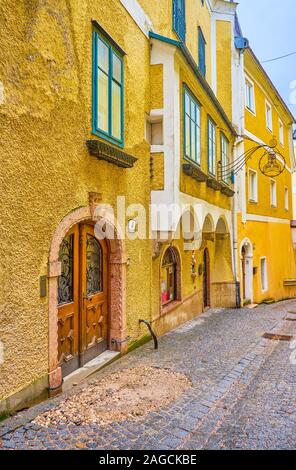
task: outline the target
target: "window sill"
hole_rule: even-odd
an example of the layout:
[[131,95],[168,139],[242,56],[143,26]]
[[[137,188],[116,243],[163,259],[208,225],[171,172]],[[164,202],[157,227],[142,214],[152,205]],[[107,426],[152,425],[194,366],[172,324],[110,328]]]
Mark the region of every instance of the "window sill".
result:
[[169,313],[170,313],[177,308],[182,304],[182,301],[180,300],[175,300],[161,306],[161,312],[160,316],[163,316]]
[[258,204],[258,200],[249,199],[248,203],[249,202],[251,204]]
[[219,191],[221,188],[221,184],[219,183],[214,175],[209,175],[207,179],[207,186],[212,189],[216,191]]
[[226,183],[222,181],[220,183],[220,189],[221,193],[227,196],[228,197],[233,197],[235,193],[231,187]]
[[198,182],[206,182],[208,178],[208,177],[201,169],[198,164],[192,160],[188,158],[184,157],[184,161],[188,162],[183,164],[183,171],[187,176],[191,176],[193,178]]
[[253,110],[247,106],[245,106],[245,109],[251,113],[255,118],[256,116],[256,112],[257,111]]
[[110,145],[102,142],[96,139],[90,139],[86,141],[86,145],[90,154],[100,160],[104,160],[117,166],[123,168],[129,168],[133,167],[138,158],[136,158],[122,151],[117,148]]
[[92,129],[92,134],[106,141],[107,142],[120,148],[123,148],[124,146],[124,141],[122,140],[118,140],[101,131],[94,128]]

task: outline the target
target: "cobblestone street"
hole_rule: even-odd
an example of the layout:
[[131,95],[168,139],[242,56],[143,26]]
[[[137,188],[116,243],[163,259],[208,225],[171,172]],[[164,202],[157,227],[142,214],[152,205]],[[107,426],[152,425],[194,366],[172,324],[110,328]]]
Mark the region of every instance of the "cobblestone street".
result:
[[294,449],[296,445],[295,431],[296,427],[296,367],[293,363],[294,340],[284,341],[262,338],[264,333],[294,336],[296,332],[296,316],[289,312],[296,310],[296,300],[269,305],[262,305],[254,309],[227,310],[213,309],[160,338],[158,351],[154,351],[152,341],[134,351],[92,377],[89,384],[111,374],[128,368],[143,367],[158,367],[185,374],[193,384],[175,400],[150,412],[140,419],[129,417],[122,421],[116,421],[105,425],[80,423],[76,425],[59,423],[47,427],[31,422],[47,410],[53,409],[68,396],[78,393],[87,383],[81,384],[59,397],[49,400],[0,423],[0,448],[9,449],[220,449]]

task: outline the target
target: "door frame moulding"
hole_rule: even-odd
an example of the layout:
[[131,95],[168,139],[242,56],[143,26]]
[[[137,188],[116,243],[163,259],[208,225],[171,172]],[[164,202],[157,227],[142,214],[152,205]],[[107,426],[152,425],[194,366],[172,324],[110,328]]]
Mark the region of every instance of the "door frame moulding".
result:
[[49,252],[48,275],[48,303],[49,341],[48,345],[49,377],[49,390],[56,390],[61,388],[62,384],[62,375],[61,368],[58,364],[58,300],[57,296],[58,286],[58,278],[61,273],[61,264],[59,260],[59,250],[61,242],[71,228],[76,224],[88,222],[95,222],[99,220],[103,220],[107,226],[112,227],[115,235],[114,239],[106,239],[109,249],[110,288],[109,307],[110,315],[109,340],[111,349],[123,353],[127,353],[127,344],[125,341],[127,337],[126,314],[126,274],[127,258],[124,239],[114,226],[114,221],[111,220],[103,206],[99,206],[90,198],[89,205],[78,208],[68,214],[61,220],[54,233]]

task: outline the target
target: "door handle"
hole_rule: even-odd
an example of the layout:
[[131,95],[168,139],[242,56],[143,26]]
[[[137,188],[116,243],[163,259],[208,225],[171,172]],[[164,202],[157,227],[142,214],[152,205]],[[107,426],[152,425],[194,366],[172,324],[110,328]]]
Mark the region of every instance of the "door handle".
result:
[[90,300],[91,301],[93,297],[94,296],[87,296],[84,292],[83,296],[83,300]]

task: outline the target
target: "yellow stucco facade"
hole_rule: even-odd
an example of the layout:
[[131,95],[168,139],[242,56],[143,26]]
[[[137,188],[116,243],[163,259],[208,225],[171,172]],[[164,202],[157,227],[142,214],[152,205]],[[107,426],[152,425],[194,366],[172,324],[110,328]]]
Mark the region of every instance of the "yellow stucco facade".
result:
[[[106,348],[123,354],[148,338],[147,329],[139,320],[149,321],[157,334],[161,334],[194,317],[210,307],[235,307],[237,303],[237,282],[242,280],[240,269],[242,259],[236,259],[234,247],[249,239],[252,261],[252,301],[258,302],[268,297],[281,298],[296,295],[296,286],[284,286],[283,281],[296,278],[290,223],[292,217],[291,174],[287,169],[277,180],[277,207],[270,207],[268,200],[270,181],[258,171],[258,162],[248,162],[245,173],[252,167],[258,174],[258,202],[249,202],[245,181],[245,207],[242,199],[237,213],[234,181],[221,176],[222,159],[227,158],[227,165],[231,164],[239,136],[235,110],[234,58],[242,57],[235,47],[235,3],[220,0],[200,2],[186,0],[186,37],[183,41],[173,26],[173,1],[113,0],[95,2],[55,0],[27,2],[10,0],[0,7],[0,45],[2,56],[0,64],[1,200],[0,340],[3,345],[4,359],[0,364],[0,415],[25,405],[37,397],[60,389],[65,363],[58,356],[59,347],[65,340],[59,332],[66,320],[59,317],[62,307],[58,300],[58,289],[63,267],[60,249],[68,234],[79,233],[78,247],[83,245],[82,230],[92,230],[100,222],[104,223],[102,232],[115,226],[116,237],[106,236],[106,255],[104,261],[108,279],[104,293],[108,307]],[[93,123],[100,119],[95,77],[103,71],[97,51],[97,37],[122,60],[122,141],[96,129]],[[284,135],[283,154],[290,170],[293,165],[289,148],[290,116],[283,105],[273,107],[273,133],[267,130],[265,124],[265,96],[274,104],[276,93],[252,59],[250,52],[245,51],[245,71],[255,85],[256,115],[245,111],[245,127],[250,135],[268,143],[272,134],[278,132],[278,118],[282,119]],[[190,156],[186,144],[186,119],[185,92],[189,93],[192,103],[190,130]],[[263,294],[260,288],[260,258],[267,256],[268,288]],[[82,248],[77,248],[77,259],[72,260],[82,285],[85,267],[81,259]],[[80,287],[77,313],[80,323],[86,295]],[[114,62],[107,77],[112,86],[118,84]],[[287,260],[277,254],[278,240],[285,241]],[[246,220],[246,214],[273,220],[266,222]],[[159,207],[175,208],[168,217],[158,213]],[[141,213],[148,224],[138,238]],[[199,30],[205,41],[205,50],[201,51]],[[205,75],[202,74],[201,52],[204,52]],[[112,91],[106,93],[108,106],[113,99]],[[184,215],[189,214],[190,230],[185,225]],[[246,151],[251,141],[245,137],[243,141]],[[285,205],[285,187],[288,191],[288,209]],[[209,139],[209,120],[212,124],[213,134]],[[108,116],[108,126],[113,127],[112,116]],[[108,207],[115,211],[112,219]]]
[[[253,52],[249,49],[244,53],[245,75],[248,86],[252,87],[253,102],[249,108],[246,100],[245,115],[245,129],[244,148],[246,153],[260,143],[268,145],[272,139],[276,139],[278,152],[284,159],[286,163],[285,171],[275,178],[270,178],[260,172],[260,158],[263,152],[259,151],[252,156],[244,168],[243,178],[245,178],[242,209],[238,214],[238,241],[240,260],[240,275],[242,294],[242,301],[258,303],[267,300],[278,300],[295,296],[296,292],[295,279],[295,255],[290,224],[292,218],[292,174],[294,170],[294,160],[291,134],[293,119],[285,105],[281,101],[274,87],[258,62]],[[271,112],[270,122],[268,123],[267,108],[270,104]],[[275,185],[274,194],[272,194],[271,184]],[[252,174],[256,179],[252,188]]]

